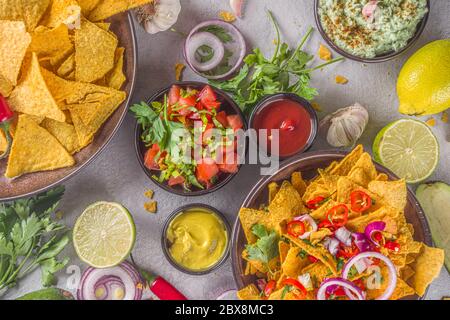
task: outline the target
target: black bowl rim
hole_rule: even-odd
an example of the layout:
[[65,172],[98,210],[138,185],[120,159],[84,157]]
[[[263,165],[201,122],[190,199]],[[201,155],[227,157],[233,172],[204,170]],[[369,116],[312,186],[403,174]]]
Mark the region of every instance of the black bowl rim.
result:
[[[318,158],[326,156],[335,157],[341,159],[349,153],[345,151],[327,150],[323,150],[321,151],[314,151],[299,155],[283,162],[277,172],[269,176],[263,177],[256,183],[242,203],[240,208],[248,206],[247,204],[257,191],[264,185],[271,180],[274,175],[281,171],[286,169],[291,166],[311,158]],[[238,215],[233,226],[231,250],[232,267],[233,277],[237,288],[240,289],[242,287],[241,274],[238,272],[237,267],[240,262],[239,261],[240,254],[237,247],[237,238],[241,231],[241,225]],[[414,201],[414,205],[417,209],[417,215],[423,229],[424,235],[424,243],[429,246],[434,246],[430,228],[423,209],[420,204],[411,188],[408,186],[407,190],[408,194]],[[400,179],[391,170],[376,162],[374,162],[377,170],[381,169],[397,179]],[[425,294],[418,300],[424,300],[429,289],[428,285]]]
[[[238,172],[232,174],[228,174],[228,176],[220,182],[209,189],[187,192],[169,187],[166,183],[161,183],[152,178],[152,171],[146,168],[143,160],[144,160],[140,152],[140,147],[142,143],[141,138],[141,132],[142,132],[140,124],[135,119],[135,150],[138,161],[141,167],[148,178],[159,187],[172,194],[180,196],[194,197],[199,196],[203,196],[217,191],[229,183],[239,172],[243,165],[238,166]],[[242,111],[233,99],[225,92],[207,83],[196,81],[182,81],[173,83],[169,86],[159,90],[146,101],[150,103],[162,95],[168,92],[173,85],[186,86],[204,86],[208,85],[213,88],[214,91],[221,96],[226,99],[230,106],[240,117],[244,125],[244,129],[248,129],[247,121]]]
[[[317,137],[318,133],[318,128],[319,124],[317,112],[314,109],[309,101],[303,98],[296,94],[290,93],[276,93],[278,94],[267,95],[261,99],[252,111],[248,122],[249,128],[256,130],[254,126],[254,122],[256,115],[261,109],[266,107],[273,101],[284,99],[292,100],[299,103],[303,107],[307,110],[311,117],[312,125],[310,136],[308,140],[303,149],[293,154],[284,156],[279,156],[279,160],[285,160],[295,156],[306,152],[310,149]],[[259,143],[258,146],[259,149]]]
[[[182,272],[190,275],[197,276],[205,275],[217,270],[222,267],[230,255],[230,253],[232,246],[231,240],[232,238],[232,230],[230,225],[226,217],[222,212],[215,208],[211,206],[205,204],[199,203],[194,203],[185,205],[175,210],[169,215],[164,224],[162,229],[161,238],[161,244],[163,252],[166,258],[173,267]],[[223,255],[218,262],[209,268],[201,271],[196,271],[185,268],[181,265],[174,261],[169,252],[168,244],[166,235],[168,227],[173,220],[179,215],[183,212],[193,209],[205,209],[211,212],[217,216],[222,222],[226,228],[227,236],[227,245]]]
[[320,0],[314,0],[314,14],[317,27],[322,37],[331,48],[338,53],[343,56],[349,59],[360,62],[367,63],[379,63],[388,61],[396,58],[407,51],[415,44],[422,34],[426,26],[429,16],[431,8],[431,4],[430,0],[427,0],[428,11],[423,18],[420,23],[416,26],[417,29],[413,37],[409,39],[407,45],[398,51],[392,51],[382,55],[377,56],[373,58],[365,58],[353,55],[344,50],[338,46],[329,38],[327,34],[323,28],[320,20],[318,7]]

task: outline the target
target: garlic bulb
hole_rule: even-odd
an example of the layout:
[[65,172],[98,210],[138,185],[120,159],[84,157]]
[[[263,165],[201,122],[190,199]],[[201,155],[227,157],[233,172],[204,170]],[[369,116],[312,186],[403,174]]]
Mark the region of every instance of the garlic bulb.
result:
[[155,34],[159,32],[167,30],[173,26],[177,22],[178,18],[181,8],[180,0],[154,0],[153,2],[147,5],[140,7],[136,10],[137,19],[147,32],[151,34]]
[[325,117],[320,123],[319,127],[322,134],[330,145],[334,147],[346,147],[353,146],[362,135],[369,121],[369,115],[366,109],[358,103],[355,104],[346,108],[343,108]]

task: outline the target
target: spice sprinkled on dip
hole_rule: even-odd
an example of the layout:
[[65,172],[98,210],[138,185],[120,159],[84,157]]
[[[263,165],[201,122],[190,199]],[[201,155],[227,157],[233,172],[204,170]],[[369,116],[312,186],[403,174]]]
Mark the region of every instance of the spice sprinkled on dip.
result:
[[353,55],[363,58],[371,58],[391,52],[397,52],[405,47],[416,32],[418,26],[428,11],[427,0],[345,0],[319,0],[319,6],[318,10],[321,24],[325,32],[333,43],[343,50]]
[[226,252],[228,241],[228,234],[226,226],[220,217],[215,213],[204,208],[192,208],[178,214],[170,223],[166,233],[166,236],[169,243],[169,253],[175,263],[184,268],[194,272],[207,270],[215,266],[223,257]]
[[279,149],[278,156],[285,158],[306,150],[312,141],[316,126],[313,115],[314,111],[307,101],[287,94],[281,94],[262,102],[259,107],[256,108],[255,112],[252,116],[251,127],[258,131],[262,129],[267,129],[267,144],[265,145],[259,141],[260,147],[269,151],[271,150],[275,135],[273,130],[278,130],[279,140]]

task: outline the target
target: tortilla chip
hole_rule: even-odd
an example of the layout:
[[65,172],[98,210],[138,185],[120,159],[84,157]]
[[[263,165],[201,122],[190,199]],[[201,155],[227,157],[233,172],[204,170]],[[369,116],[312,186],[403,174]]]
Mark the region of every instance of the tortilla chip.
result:
[[0,130],[0,154],[6,151],[7,147],[7,142],[5,134],[3,130]]
[[284,181],[281,186],[273,201],[269,204],[268,208],[269,212],[269,218],[271,225],[274,229],[278,229],[281,222],[286,220],[290,220],[296,216],[303,214],[308,211],[304,206],[301,198],[296,189],[292,186],[290,182]]
[[41,126],[49,131],[65,148],[71,155],[79,151],[79,144],[77,135],[74,126],[70,124],[63,122],[56,121],[51,119],[46,119],[42,122]]
[[340,176],[336,175],[332,175],[323,170],[319,169],[318,171],[321,178],[321,180],[327,190],[328,190],[329,194],[332,194],[336,192],[337,188],[337,181],[339,180]]
[[59,142],[56,138],[51,135],[48,131],[41,127],[27,115],[20,115],[19,118],[5,175],[8,178],[13,178],[28,173],[52,170],[75,165],[75,161],[72,157]]
[[370,182],[369,187],[368,187],[371,192],[375,193],[384,198],[384,201],[393,207],[401,211],[405,209],[407,202],[407,188],[405,180],[391,181],[374,181]]
[[51,1],[49,0],[28,0],[24,1],[21,1],[22,5],[23,15],[24,20],[27,26],[27,30],[33,31],[38,24],[42,17],[44,13],[47,9]]
[[359,145],[340,162],[333,168],[329,171],[331,175],[332,174],[335,175],[346,176],[355,165],[358,160],[364,152],[363,147],[362,145]]
[[434,279],[438,277],[441,271],[444,261],[444,252],[442,249],[434,248],[423,245],[422,251],[416,259],[415,263],[411,265],[415,272],[415,273],[411,279],[411,284],[414,289],[419,296],[423,296],[425,293],[427,288],[431,283]]
[[104,77],[107,73],[113,69],[115,60],[115,52],[119,41],[116,38],[112,37],[110,33],[100,28],[94,24],[84,19],[79,30],[75,30],[75,63],[76,67],[75,72],[75,80],[83,82],[93,82]]
[[415,293],[414,289],[409,286],[403,279],[399,278],[398,277],[396,287],[390,299],[391,300],[398,300],[402,298],[414,295]]
[[29,51],[36,53],[40,61],[48,60],[52,66],[59,65],[70,53],[74,51],[74,46],[69,37],[69,30],[65,24],[60,24],[57,28],[51,29],[43,26],[39,26],[32,35],[32,40]]
[[71,74],[75,69],[75,55],[74,53],[70,55],[66,58],[66,59],[60,66],[57,70],[58,77],[59,76],[63,78],[64,78]]
[[31,115],[42,116],[63,122],[65,121],[65,115],[58,107],[52,95],[49,90],[45,81],[41,73],[40,67],[37,56],[34,52],[31,59],[27,64],[23,76],[18,85],[11,94],[8,100],[9,104],[14,111],[25,113]]
[[106,31],[109,31],[111,24],[112,23],[102,22],[99,22],[95,23],[96,25]]
[[253,284],[251,284],[246,287],[242,289],[237,292],[237,295],[240,300],[260,300],[260,295],[259,291],[255,285]]
[[352,169],[348,176],[349,179],[353,181],[353,182],[366,188],[367,188],[368,184],[373,180],[366,174],[366,172],[363,168],[359,167],[354,167],[356,168]]
[[378,181],[388,181],[389,179],[388,175],[383,173],[382,173],[378,174],[378,175],[375,180]]
[[415,273],[415,271],[409,266],[407,265],[400,270],[401,277],[404,281],[408,281]]
[[311,212],[310,216],[314,218],[313,219],[321,221],[325,219],[329,210],[338,204],[337,202],[333,200],[330,200],[326,202],[317,209]]
[[80,5],[82,14],[86,17],[89,16],[90,12],[103,0],[77,0],[79,5]]
[[22,20],[23,16],[23,11],[22,6],[20,1],[16,0],[0,0],[0,20]]
[[310,242],[314,245],[318,244],[320,242],[326,238],[326,237],[334,235],[333,234],[333,233],[330,229],[326,228],[322,228],[322,229],[317,230],[319,231],[312,232],[309,238]]
[[[370,181],[375,180],[378,174],[378,172],[377,172],[371,156],[366,152],[364,152],[360,157],[348,174],[350,176],[352,175],[352,171],[356,170],[357,168],[361,168],[365,174],[365,177],[366,175],[368,181]],[[366,184],[360,184],[366,187],[368,185]]]
[[307,185],[302,176],[301,172],[293,172],[291,176],[291,183],[293,186],[297,191],[302,198],[304,196],[307,186]]
[[39,24],[52,28],[57,28],[60,24],[65,22],[76,13],[81,13],[81,8],[76,0],[52,0],[52,3],[48,11]]
[[239,212],[239,218],[244,232],[247,239],[248,244],[252,244],[256,242],[257,238],[252,231],[252,227],[256,224],[261,224],[266,226],[268,225],[264,222],[268,220],[267,219],[268,213],[260,210],[251,209],[245,208],[241,208]]
[[322,262],[327,268],[329,268],[333,275],[338,275],[336,262],[331,254],[324,247],[318,246],[314,246],[310,244],[305,241],[293,237],[288,234],[287,233],[286,237],[294,244],[305,251],[310,255],[316,258]]
[[330,268],[322,262],[319,261],[312,264],[307,265],[301,272],[301,274],[309,273],[312,281],[315,285],[316,289],[318,285],[323,282],[326,278],[330,278],[332,275]]
[[106,84],[107,86],[115,89],[120,90],[126,80],[126,76],[125,76],[123,71],[124,61],[124,54],[125,50],[123,47],[119,47],[116,51],[115,56],[115,65],[113,69],[106,77]]
[[282,270],[284,274],[288,277],[297,279],[296,278],[300,275],[303,268],[310,263],[308,259],[306,253],[303,258],[300,253],[304,250],[298,247],[290,247],[288,252],[286,258],[282,264]]
[[268,186],[268,198],[269,205],[272,202],[278,192],[280,188],[280,186],[275,182],[270,182]]
[[289,250],[290,250],[290,244],[284,241],[279,241],[279,249],[280,263],[282,264],[285,260]]
[[17,79],[28,47],[31,41],[31,36],[27,32],[24,23],[19,21],[0,21],[0,93],[5,96],[9,96],[13,86],[17,85]]
[[89,20],[93,21],[97,21],[104,20],[114,15],[131,9],[140,6],[153,2],[153,0],[103,0],[89,13]]

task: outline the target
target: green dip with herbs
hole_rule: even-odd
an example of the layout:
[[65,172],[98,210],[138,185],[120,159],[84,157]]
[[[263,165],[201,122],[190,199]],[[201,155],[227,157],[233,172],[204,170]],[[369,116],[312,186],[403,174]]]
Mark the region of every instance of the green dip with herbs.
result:
[[345,51],[353,55],[365,58],[372,58],[392,51],[397,52],[406,46],[408,42],[415,34],[417,27],[428,11],[427,0],[319,0],[319,15],[321,24],[324,30],[332,42]]

